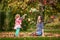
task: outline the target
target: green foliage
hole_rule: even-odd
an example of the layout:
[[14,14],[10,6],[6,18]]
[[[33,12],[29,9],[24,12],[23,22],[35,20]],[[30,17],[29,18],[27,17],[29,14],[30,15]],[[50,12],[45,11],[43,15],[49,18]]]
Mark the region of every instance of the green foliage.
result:
[[4,12],[0,12],[0,30],[4,30],[3,25],[4,27],[4,20],[6,16]]
[[[22,23],[23,30],[26,30],[29,29],[30,27],[35,28],[36,25],[37,17],[38,15],[40,15],[44,13],[43,17],[44,16],[44,22],[47,22],[48,20],[50,20],[50,17],[51,15],[57,15],[58,16],[60,13],[58,13],[60,10],[59,10],[60,9],[60,4],[58,0],[57,3],[54,5],[54,7],[52,7],[51,5],[48,5],[49,4],[45,5],[45,8],[43,9],[44,11],[42,11],[41,9],[39,9],[39,7],[41,8],[40,6],[41,6],[40,3],[38,0],[34,0],[33,2],[32,0],[2,0],[0,1],[0,14],[2,15],[0,17],[1,17],[1,23],[0,24],[3,30],[5,30],[5,31],[13,30],[13,27],[14,27],[14,22],[15,22],[15,19],[14,18],[15,18],[15,16],[17,13],[20,14],[22,17],[24,14],[27,14],[26,18],[23,21]],[[31,9],[38,10],[38,11],[34,11],[34,12],[30,11]],[[1,12],[3,12],[1,13]],[[43,12],[41,13],[41,12]],[[29,21],[29,20],[31,20]],[[3,25],[4,25],[4,26]],[[55,25],[56,26],[56,25]],[[58,25],[57,26],[58,26]],[[3,26],[3,27],[2,27]]]
[[[0,11],[3,11],[6,16],[5,19],[0,19],[2,20],[4,24],[1,25],[5,25],[3,27],[5,32],[6,31],[11,31],[13,29],[15,21],[15,16],[17,13],[21,15],[22,16],[25,14],[27,14],[27,17],[23,20],[22,24],[23,30],[27,30],[28,26],[30,26],[30,25],[35,23],[33,22],[33,23],[31,22],[36,20],[34,17],[35,16],[36,18],[36,13],[32,13],[28,12],[30,11],[32,7],[36,8],[38,4],[38,1],[31,3],[33,4],[28,5],[28,1],[26,0],[23,1],[19,0],[15,1],[17,0],[2,0],[0,4],[0,8],[1,6]],[[28,22],[28,18],[32,19],[30,20],[32,21]],[[34,5],[34,6],[33,7],[33,5]]]
[[60,22],[58,23],[49,23],[45,25],[45,29],[59,29],[60,27]]

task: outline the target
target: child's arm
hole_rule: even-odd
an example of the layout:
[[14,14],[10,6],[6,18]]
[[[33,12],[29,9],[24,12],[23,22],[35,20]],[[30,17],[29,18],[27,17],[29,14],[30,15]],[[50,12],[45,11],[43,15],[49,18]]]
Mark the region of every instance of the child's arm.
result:
[[22,19],[25,19],[25,16],[28,14],[24,14],[22,17]]
[[44,36],[44,23],[42,23],[42,36]]
[[42,36],[44,36],[44,29],[42,29]]

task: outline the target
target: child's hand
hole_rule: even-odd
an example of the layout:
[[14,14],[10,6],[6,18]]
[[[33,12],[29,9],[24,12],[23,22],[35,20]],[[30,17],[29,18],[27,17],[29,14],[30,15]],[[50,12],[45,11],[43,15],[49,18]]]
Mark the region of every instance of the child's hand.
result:
[[22,15],[24,16],[28,15],[26,14]]
[[21,26],[20,28],[22,28]]
[[23,17],[23,20],[27,14],[25,14],[21,17]]

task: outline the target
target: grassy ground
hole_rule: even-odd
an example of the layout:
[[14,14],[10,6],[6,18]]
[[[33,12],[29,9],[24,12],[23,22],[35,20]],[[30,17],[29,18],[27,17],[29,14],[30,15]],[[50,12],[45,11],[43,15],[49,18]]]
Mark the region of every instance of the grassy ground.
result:
[[47,33],[56,33],[60,34],[60,29],[45,29],[44,31]]
[[58,37],[27,37],[23,38],[0,38],[0,40],[60,40],[60,38]]
[[[44,32],[49,33],[56,33],[60,34],[60,29],[44,29]],[[36,30],[34,29],[30,30],[24,31],[22,32],[32,32]]]
[[[45,36],[47,37],[28,37],[20,38],[22,37],[18,38],[0,38],[0,40],[60,40],[60,37],[49,37]],[[53,30],[49,29],[45,29],[45,31],[44,29],[45,33],[59,33],[60,35],[60,29],[51,29]],[[23,32],[29,32],[27,33],[32,32],[36,30],[34,30],[30,30],[26,31],[20,31]]]
[[[56,33],[60,34],[60,29],[44,29],[44,32],[49,33]],[[30,29],[32,30],[22,31],[19,32],[34,32],[36,30],[34,29]],[[6,31],[9,32],[16,32],[14,31]],[[1,32],[7,32],[5,31],[0,31]]]

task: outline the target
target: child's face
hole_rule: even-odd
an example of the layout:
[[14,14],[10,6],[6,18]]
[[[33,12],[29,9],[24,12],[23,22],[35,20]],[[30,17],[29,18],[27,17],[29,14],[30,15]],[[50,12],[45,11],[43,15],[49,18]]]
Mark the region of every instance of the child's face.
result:
[[38,22],[39,22],[43,21],[41,20],[41,16],[38,16]]
[[38,16],[38,19],[41,19],[41,16]]

